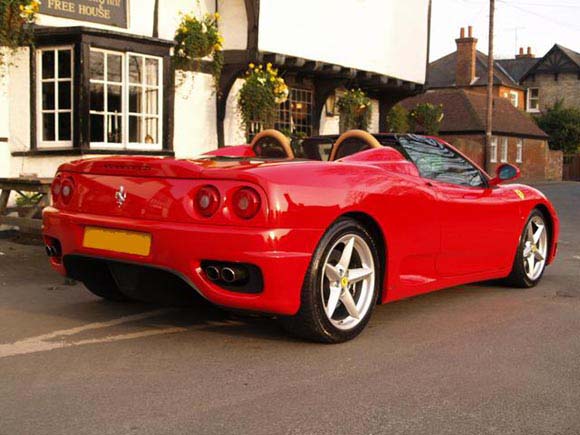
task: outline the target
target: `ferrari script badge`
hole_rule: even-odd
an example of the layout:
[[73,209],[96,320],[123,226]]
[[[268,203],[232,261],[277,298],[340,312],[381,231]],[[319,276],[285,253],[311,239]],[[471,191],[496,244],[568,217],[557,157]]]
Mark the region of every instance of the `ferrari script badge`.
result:
[[124,186],[121,185],[118,190],[115,194],[115,199],[118,206],[118,207],[122,207],[124,204],[126,200],[127,196]]
[[525,200],[525,195],[521,190],[518,189],[514,190],[516,194],[517,194],[519,198],[523,200],[524,198]]

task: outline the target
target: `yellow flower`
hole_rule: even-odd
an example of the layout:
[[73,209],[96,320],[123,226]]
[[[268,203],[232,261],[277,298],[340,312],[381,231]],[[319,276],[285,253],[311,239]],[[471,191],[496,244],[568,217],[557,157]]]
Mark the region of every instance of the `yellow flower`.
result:
[[249,66],[250,69],[253,69],[255,67],[254,63],[250,63]]
[[258,67],[257,69],[256,67],[254,70],[255,73],[258,73],[259,71]]
[[221,16],[220,15],[218,12],[215,12],[214,16],[216,20],[219,20]]
[[225,40],[224,39],[221,35],[219,36],[218,37],[218,42],[219,44],[223,44]]

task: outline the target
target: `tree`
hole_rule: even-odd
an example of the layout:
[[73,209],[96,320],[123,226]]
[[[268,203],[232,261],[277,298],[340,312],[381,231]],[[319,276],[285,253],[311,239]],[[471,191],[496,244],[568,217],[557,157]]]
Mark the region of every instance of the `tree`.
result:
[[389,132],[398,133],[409,133],[409,121],[408,119],[409,113],[402,105],[398,104],[393,106],[387,115],[387,126]]
[[551,149],[564,151],[564,153],[573,153],[578,152],[580,145],[580,109],[575,107],[565,107],[563,99],[561,99],[552,106],[547,108],[546,112],[536,118],[536,122],[541,129],[549,135],[549,145]]

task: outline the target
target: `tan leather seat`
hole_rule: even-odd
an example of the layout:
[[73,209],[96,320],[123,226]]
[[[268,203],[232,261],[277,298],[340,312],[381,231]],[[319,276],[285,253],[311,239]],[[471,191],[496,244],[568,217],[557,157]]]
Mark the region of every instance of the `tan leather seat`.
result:
[[250,145],[256,157],[269,158],[285,158],[292,159],[295,157],[290,142],[289,138],[280,132],[274,129],[268,129],[257,134],[253,139]]
[[350,130],[342,134],[337,140],[333,146],[330,156],[329,161],[333,161],[337,159],[337,156],[344,157],[349,154],[344,155],[340,155],[339,151],[342,144],[346,141],[350,139],[357,139],[366,143],[368,147],[361,149],[357,150],[357,152],[365,149],[376,148],[381,148],[382,146],[374,136],[367,132],[362,130],[358,130]]

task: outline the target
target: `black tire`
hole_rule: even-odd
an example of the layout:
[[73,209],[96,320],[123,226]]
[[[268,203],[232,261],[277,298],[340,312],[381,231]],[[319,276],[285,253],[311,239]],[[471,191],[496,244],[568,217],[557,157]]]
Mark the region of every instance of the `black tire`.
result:
[[[544,265],[540,275],[535,279],[531,280],[526,273],[524,266],[524,251],[526,239],[526,231],[531,220],[535,217],[541,218],[545,226],[547,232],[548,230],[547,220],[543,213],[537,209],[533,209],[527,219],[521,234],[517,250],[510,275],[504,280],[506,284],[516,288],[530,288],[537,285],[541,279],[544,273],[546,265]],[[548,231],[548,248],[549,250],[549,241],[550,239]]]
[[[292,334],[311,341],[326,343],[338,343],[351,340],[361,333],[368,323],[377,300],[381,279],[381,268],[378,251],[374,240],[365,227],[355,220],[350,218],[340,218],[326,232],[317,246],[305,278],[301,294],[301,304],[298,313],[293,316],[280,317],[279,321],[283,328]],[[373,258],[375,279],[370,307],[361,319],[359,323],[351,329],[346,330],[338,328],[332,324],[325,313],[320,289],[324,275],[324,262],[335,243],[348,234],[356,235],[363,239],[370,249]]]

